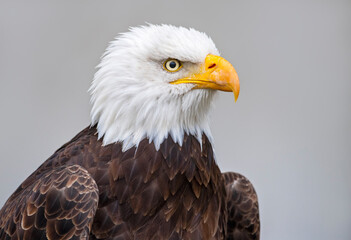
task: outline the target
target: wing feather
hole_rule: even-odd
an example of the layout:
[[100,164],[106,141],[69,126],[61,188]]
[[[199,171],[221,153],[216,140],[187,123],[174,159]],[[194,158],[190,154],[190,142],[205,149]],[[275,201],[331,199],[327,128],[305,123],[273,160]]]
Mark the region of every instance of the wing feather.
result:
[[68,239],[88,236],[89,232],[98,203],[98,189],[96,183],[85,169],[77,165],[69,165],[56,168],[45,172],[37,179],[31,178],[33,181],[31,185],[26,182],[26,187],[20,186],[21,190],[14,193],[5,204],[0,213],[0,239]]
[[228,220],[227,225],[227,239],[244,240],[259,240],[260,236],[260,225],[259,212],[258,201],[256,193],[252,185],[249,180],[245,177],[237,173],[231,172],[222,173],[223,175],[226,187],[227,197]]

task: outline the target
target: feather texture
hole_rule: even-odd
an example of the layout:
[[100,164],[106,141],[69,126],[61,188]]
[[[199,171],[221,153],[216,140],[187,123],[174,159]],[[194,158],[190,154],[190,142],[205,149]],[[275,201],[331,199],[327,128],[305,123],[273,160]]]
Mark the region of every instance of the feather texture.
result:
[[223,174],[225,182],[227,195],[227,204],[228,220],[227,224],[228,230],[227,239],[233,240],[237,239],[244,240],[251,240],[260,238],[260,221],[259,216],[258,201],[256,193],[252,185],[247,178],[237,173],[232,172],[228,172]]
[[[174,142],[172,138],[168,138],[161,144],[160,151],[156,151],[154,144],[145,139],[139,144],[138,148],[132,148],[125,152],[121,150],[121,144],[102,145],[102,141],[97,138],[95,126],[84,130],[57,151],[32,174],[11,196],[0,211],[0,239],[152,239],[247,239],[245,238],[229,238],[225,235],[233,233],[232,212],[237,205],[240,214],[252,210],[258,211],[258,208],[247,208],[244,201],[252,201],[252,191],[246,191],[245,185],[239,188],[241,194],[239,199],[232,190],[227,174],[223,177],[213,158],[212,145],[204,134],[202,138],[202,147],[194,136],[185,135],[182,146]],[[238,222],[235,228],[251,229],[250,225],[245,226]],[[251,218],[250,213],[241,216]]]
[[58,167],[51,169],[46,169],[37,174],[31,175],[16,191],[8,200],[0,212],[0,239],[88,239],[98,202],[98,188],[94,180],[87,171],[78,165],[67,165]]

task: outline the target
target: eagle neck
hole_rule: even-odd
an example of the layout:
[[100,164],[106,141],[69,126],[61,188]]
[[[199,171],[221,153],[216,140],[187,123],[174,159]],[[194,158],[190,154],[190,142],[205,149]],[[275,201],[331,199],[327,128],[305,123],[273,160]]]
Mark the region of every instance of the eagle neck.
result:
[[125,94],[121,93],[116,99],[111,99],[107,98],[93,102],[92,117],[92,125],[97,124],[98,137],[102,139],[104,145],[115,143],[121,143],[123,152],[133,147],[137,147],[142,140],[146,138],[155,145],[156,150],[160,150],[160,146],[169,136],[176,144],[183,145],[184,135],[193,135],[202,146],[202,135],[205,134],[212,143],[212,136],[209,124],[209,114],[212,103],[212,99],[215,92],[206,90],[195,90],[183,95],[171,94],[166,94],[161,90],[148,91],[147,89],[137,94]]

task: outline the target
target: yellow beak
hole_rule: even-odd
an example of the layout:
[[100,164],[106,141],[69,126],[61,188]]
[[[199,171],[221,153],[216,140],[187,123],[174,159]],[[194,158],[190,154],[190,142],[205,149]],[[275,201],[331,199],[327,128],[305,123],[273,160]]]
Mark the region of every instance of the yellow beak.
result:
[[239,95],[240,89],[240,85],[238,76],[236,71],[232,65],[225,59],[219,56],[208,54],[206,58],[204,63],[202,64],[199,72],[193,74],[188,77],[179,79],[171,82],[171,84],[175,84],[190,83],[195,85],[194,89],[214,89],[224,91],[230,91],[234,93],[235,103]]

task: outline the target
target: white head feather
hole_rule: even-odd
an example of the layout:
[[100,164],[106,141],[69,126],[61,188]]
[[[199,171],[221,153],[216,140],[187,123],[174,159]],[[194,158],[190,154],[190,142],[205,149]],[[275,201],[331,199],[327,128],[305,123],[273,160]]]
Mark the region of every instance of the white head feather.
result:
[[[92,125],[97,124],[99,138],[103,137],[103,145],[118,142],[123,143],[123,151],[137,145],[145,137],[155,144],[157,150],[161,143],[170,135],[176,143],[182,145],[184,133],[195,135],[201,144],[202,132],[212,139],[209,126],[209,111],[215,91],[208,89],[200,89],[192,90],[193,84],[184,84],[174,85],[168,83],[186,76],[198,69],[208,54],[220,55],[213,42],[206,34],[192,29],[167,25],[150,25],[139,27],[131,28],[129,32],[122,34],[111,42],[102,58],[90,89],[92,106],[91,115]],[[168,72],[163,67],[163,62],[170,58],[178,59],[183,62],[183,67],[177,72]]]

